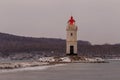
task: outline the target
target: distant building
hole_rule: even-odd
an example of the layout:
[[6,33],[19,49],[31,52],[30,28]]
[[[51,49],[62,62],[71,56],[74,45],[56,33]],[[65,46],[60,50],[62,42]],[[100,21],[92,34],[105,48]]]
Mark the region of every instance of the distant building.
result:
[[77,26],[75,24],[75,19],[74,21],[73,16],[71,16],[70,21],[69,19],[68,24],[66,30],[67,34],[66,43],[66,54],[69,55],[77,55]]

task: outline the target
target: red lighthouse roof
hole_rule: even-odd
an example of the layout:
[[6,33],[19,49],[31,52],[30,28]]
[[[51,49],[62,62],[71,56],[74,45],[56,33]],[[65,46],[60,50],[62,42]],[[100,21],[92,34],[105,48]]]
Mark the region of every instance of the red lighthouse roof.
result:
[[74,25],[75,21],[72,15],[70,19],[68,22],[68,23],[72,25],[73,23]]

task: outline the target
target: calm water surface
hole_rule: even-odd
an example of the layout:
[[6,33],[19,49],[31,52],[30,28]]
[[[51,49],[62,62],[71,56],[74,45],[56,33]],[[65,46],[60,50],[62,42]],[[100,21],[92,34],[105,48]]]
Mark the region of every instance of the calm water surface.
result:
[[0,73],[0,80],[120,80],[120,61],[112,61],[109,63],[98,63],[100,64],[96,63],[95,64],[93,63],[76,63],[64,65],[63,66],[51,67],[44,70],[40,70],[26,71],[11,72],[5,73]]

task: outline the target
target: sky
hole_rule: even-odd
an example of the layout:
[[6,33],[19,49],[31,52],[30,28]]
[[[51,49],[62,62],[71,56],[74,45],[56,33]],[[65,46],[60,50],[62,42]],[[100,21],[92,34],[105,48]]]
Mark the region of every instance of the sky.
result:
[[66,39],[66,30],[67,22],[72,14],[72,16],[73,16],[76,21],[76,25],[78,26],[78,40],[82,40],[89,41],[93,44],[104,44],[108,43],[113,44],[120,43],[120,0],[0,0],[0,32],[13,34],[23,36],[34,37],[38,37],[38,38],[42,37],[53,38],[57,38]]

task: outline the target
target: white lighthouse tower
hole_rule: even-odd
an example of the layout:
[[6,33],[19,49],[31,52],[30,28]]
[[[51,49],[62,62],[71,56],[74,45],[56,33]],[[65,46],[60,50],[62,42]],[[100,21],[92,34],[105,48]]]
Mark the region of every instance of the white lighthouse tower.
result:
[[67,34],[66,45],[66,54],[69,55],[77,55],[77,26],[75,24],[75,19],[74,21],[73,16],[71,16],[70,21],[69,19],[68,24],[66,30]]

